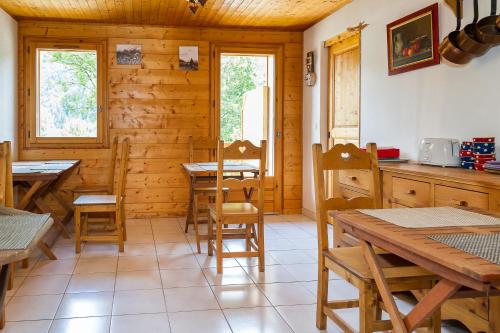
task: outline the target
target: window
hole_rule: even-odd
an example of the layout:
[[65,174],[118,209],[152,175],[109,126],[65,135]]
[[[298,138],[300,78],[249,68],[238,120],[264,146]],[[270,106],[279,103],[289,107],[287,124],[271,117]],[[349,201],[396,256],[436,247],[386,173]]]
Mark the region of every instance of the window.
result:
[[80,146],[85,145],[95,147],[104,145],[107,136],[106,131],[106,112],[105,59],[104,54],[106,47],[105,42],[60,41],[56,42],[38,41],[27,41],[27,91],[26,116],[27,124],[26,143],[28,147],[35,147],[40,146],[61,148],[61,144],[68,146]]

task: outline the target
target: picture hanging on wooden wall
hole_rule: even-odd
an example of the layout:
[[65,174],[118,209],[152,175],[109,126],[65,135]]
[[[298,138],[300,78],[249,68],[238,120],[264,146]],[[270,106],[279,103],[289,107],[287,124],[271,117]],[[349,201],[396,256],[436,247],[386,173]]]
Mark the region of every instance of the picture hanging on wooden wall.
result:
[[198,53],[198,46],[180,46],[179,49],[179,68],[182,70],[193,71],[197,71],[198,69],[199,62]]
[[438,64],[440,63],[439,46],[438,4],[437,3],[402,18],[387,25],[388,61],[389,75],[394,75]]
[[118,65],[140,65],[142,58],[142,45],[126,44],[117,44],[116,49],[116,60]]

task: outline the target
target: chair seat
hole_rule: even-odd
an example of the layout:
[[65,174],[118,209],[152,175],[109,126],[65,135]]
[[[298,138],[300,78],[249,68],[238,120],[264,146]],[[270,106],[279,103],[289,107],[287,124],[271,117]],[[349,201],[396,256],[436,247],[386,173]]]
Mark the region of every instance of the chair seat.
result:
[[73,189],[73,192],[76,193],[107,193],[108,191],[108,187],[104,185],[90,185],[88,186],[79,186]]
[[72,203],[77,206],[90,205],[115,205],[116,203],[116,195],[83,195],[79,197]]
[[[324,256],[333,261],[358,277],[367,280],[373,280],[373,276],[362,252],[361,247],[344,247],[342,248],[332,248],[323,252]],[[418,266],[412,264],[399,257],[392,254],[380,251],[378,258],[387,280],[416,277],[434,277],[434,274]]]
[[[222,206],[222,214],[225,215],[256,215],[258,214],[258,210],[253,204],[249,203],[224,203]],[[216,210],[216,205],[214,204],[209,204],[208,207],[211,213],[215,214]]]

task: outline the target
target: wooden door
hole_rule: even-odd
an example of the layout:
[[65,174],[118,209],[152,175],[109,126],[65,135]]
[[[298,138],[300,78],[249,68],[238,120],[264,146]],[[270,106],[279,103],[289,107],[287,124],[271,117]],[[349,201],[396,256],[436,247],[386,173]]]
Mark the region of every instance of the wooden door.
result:
[[[281,213],[283,209],[283,113],[283,48],[279,46],[227,44],[214,44],[212,47],[212,65],[213,71],[211,77],[212,88],[211,92],[212,98],[212,110],[211,114],[212,120],[212,135],[216,137],[220,137],[221,98],[220,84],[221,86],[221,55],[227,55],[270,56],[274,57],[273,83],[266,93],[273,97],[270,103],[274,103],[274,118],[272,122],[273,136],[271,133],[267,139],[268,149],[274,148],[272,162],[268,154],[268,172],[271,167],[275,172],[271,175],[267,174],[265,181],[265,212],[272,212]],[[242,200],[242,196],[234,195],[228,199],[236,201]],[[263,124],[266,130],[272,125],[264,120]],[[255,194],[253,199],[256,200]]]
[[329,48],[329,114],[328,127],[329,147],[339,143],[352,143],[359,147],[360,141],[360,33],[355,33],[344,39],[340,39],[336,42],[332,43]]

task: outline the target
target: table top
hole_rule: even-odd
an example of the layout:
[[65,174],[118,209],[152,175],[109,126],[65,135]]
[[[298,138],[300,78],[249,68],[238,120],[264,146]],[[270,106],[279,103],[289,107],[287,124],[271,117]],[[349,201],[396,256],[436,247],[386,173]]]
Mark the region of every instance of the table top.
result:
[[17,161],[12,163],[13,180],[16,181],[42,180],[47,179],[56,179],[64,173],[76,167],[80,162],[80,160],[49,160],[45,161]]
[[[212,174],[216,172],[218,166],[217,162],[198,162],[194,163],[183,163],[182,165],[188,174],[193,175],[199,175]],[[243,162],[234,162],[233,161],[224,163],[224,172],[259,172],[258,166]]]
[[[0,251],[0,265],[4,265],[13,262],[21,260],[28,257],[33,249],[37,246],[38,242],[44,237],[51,227],[53,223],[53,218],[48,218],[41,228],[38,231],[31,240],[28,246],[25,250],[6,250]],[[0,207],[0,214],[10,214],[10,208]],[[22,214],[25,212],[14,210],[16,214]],[[26,215],[31,214],[26,212]]]
[[[485,291],[492,285],[500,290],[500,266],[483,259],[430,239],[426,236],[432,234],[483,233],[493,233],[500,232],[500,226],[472,226],[437,228],[405,228],[362,213],[358,211],[330,212],[331,214],[346,232],[358,238],[397,255],[438,275],[474,289]],[[486,215],[499,216],[492,213],[479,212]]]

